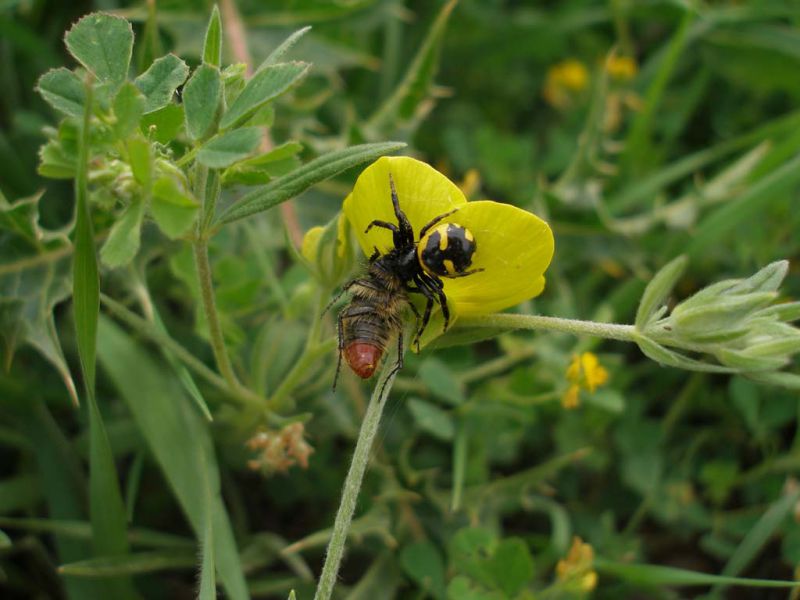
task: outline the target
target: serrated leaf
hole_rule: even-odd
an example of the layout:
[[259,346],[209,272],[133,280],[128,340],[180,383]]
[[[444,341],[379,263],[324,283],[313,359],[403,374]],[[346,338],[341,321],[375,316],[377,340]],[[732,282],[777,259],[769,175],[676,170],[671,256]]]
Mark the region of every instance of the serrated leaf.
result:
[[183,105],[169,104],[161,109],[144,115],[140,123],[142,131],[148,138],[165,145],[177,137],[184,123],[184,110]]
[[82,18],[66,33],[65,42],[69,51],[82,65],[102,82],[110,84],[112,90],[116,90],[127,78],[133,43],[133,33],[130,23],[125,19],[104,13],[93,13]]
[[266,185],[247,194],[235,205],[226,210],[217,221],[222,225],[271,208],[299,194],[314,185],[346,170],[402,148],[406,144],[399,142],[384,142],[380,143],[359,145],[326,154],[313,160],[292,172]]
[[187,132],[193,140],[204,138],[210,132],[216,118],[220,102],[222,88],[219,70],[215,67],[204,63],[196,69],[184,88],[183,97]]
[[635,325],[637,329],[644,329],[654,313],[664,302],[685,270],[688,260],[686,256],[679,256],[660,269],[647,286],[642,295],[635,319]]
[[311,26],[306,26],[294,32],[283,41],[278,47],[273,50],[259,66],[256,72],[258,72],[271,65],[276,63],[302,38],[307,32],[311,30]]
[[198,499],[203,498],[205,485],[202,478],[206,476],[213,496],[212,514],[214,535],[214,553],[220,579],[229,596],[235,600],[242,600],[248,597],[247,590],[229,518],[220,494],[219,472],[210,433],[202,418],[186,397],[178,381],[166,373],[126,334],[104,317],[100,323],[100,360],[134,417],[140,430],[187,517],[197,538],[201,538],[204,528],[205,511]]
[[212,169],[219,169],[227,167],[247,157],[257,148],[261,138],[261,130],[257,128],[240,128],[216,136],[204,144],[197,153],[196,160],[200,163]]
[[146,71],[134,80],[136,87],[141,91],[145,98],[144,113],[151,113],[171,103],[176,89],[184,83],[189,72],[189,67],[184,61],[175,55],[170,53],[155,60]]
[[265,104],[282,94],[304,77],[310,67],[309,63],[299,62],[271,64],[258,72],[250,79],[236,99],[223,116],[220,122],[220,129],[227,129],[245,121]]
[[128,264],[136,255],[139,249],[141,225],[144,212],[144,203],[141,199],[133,200],[131,204],[119,218],[112,228],[107,239],[100,252],[101,259],[104,264],[112,268]]
[[70,260],[66,250],[71,246],[66,235],[44,230],[39,226],[38,203],[42,193],[10,204],[0,192],[0,234],[2,234],[6,256],[0,267],[0,337],[4,343],[4,365],[7,370],[10,366],[17,346],[26,343],[31,345],[55,367],[62,379],[74,404],[78,404],[77,393],[57,335],[52,309],[71,295]]
[[180,186],[173,178],[164,176],[158,179],[153,187],[150,209],[155,221],[166,235],[171,238],[176,238],[187,232],[194,222],[199,206],[198,202],[184,190]]
[[58,111],[73,117],[82,117],[84,109],[85,97],[85,89],[83,84],[75,73],[62,67],[47,72],[41,76],[37,84],[36,88],[48,104]]
[[113,111],[117,121],[114,125],[114,131],[118,139],[125,139],[137,129],[140,120],[144,111],[145,99],[135,85],[127,81],[120,89],[113,101]]
[[220,14],[216,3],[212,10],[207,27],[205,35],[203,53],[203,62],[207,64],[218,68],[221,66],[222,44],[222,30]]

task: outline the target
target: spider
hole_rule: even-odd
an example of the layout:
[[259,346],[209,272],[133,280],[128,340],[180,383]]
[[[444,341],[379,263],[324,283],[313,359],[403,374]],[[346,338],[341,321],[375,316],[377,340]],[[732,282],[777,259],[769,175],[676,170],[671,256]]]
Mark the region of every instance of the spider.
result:
[[[397,334],[398,359],[389,377],[399,371],[403,365],[402,313],[405,306],[410,307],[419,323],[413,342],[419,350],[419,340],[429,322],[434,304],[440,305],[444,321],[443,332],[448,328],[450,314],[442,277],[454,278],[467,276],[483,269],[469,269],[477,246],[474,236],[469,230],[455,223],[443,221],[459,209],[452,210],[434,218],[420,230],[418,240],[410,222],[401,208],[394,182],[390,173],[389,182],[392,203],[397,224],[375,219],[367,227],[365,233],[374,227],[384,228],[392,232],[393,247],[383,255],[376,247],[364,275],[347,283],[329,306],[345,292],[351,292],[351,301],[338,315],[338,346],[339,356],[333,385],[335,390],[343,354],[347,363],[356,374],[365,379],[372,376],[392,335]],[[426,305],[422,316],[409,300],[408,293],[418,293],[425,297]]]

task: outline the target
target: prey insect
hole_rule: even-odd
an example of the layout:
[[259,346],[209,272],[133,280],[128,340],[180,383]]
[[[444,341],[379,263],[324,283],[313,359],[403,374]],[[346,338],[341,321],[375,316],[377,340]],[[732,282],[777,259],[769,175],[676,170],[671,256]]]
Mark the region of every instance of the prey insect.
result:
[[[474,236],[469,230],[455,223],[445,221],[456,209],[437,216],[421,228],[418,239],[410,222],[401,208],[394,182],[390,173],[389,184],[396,223],[379,220],[370,222],[365,232],[375,227],[384,228],[392,232],[393,246],[383,254],[376,248],[370,257],[366,272],[360,277],[348,282],[331,302],[330,307],[344,292],[351,292],[351,301],[338,315],[338,348],[339,354],[334,382],[334,390],[340,372],[342,357],[357,375],[365,379],[373,375],[392,336],[397,335],[398,357],[386,381],[403,367],[403,311],[409,306],[417,320],[417,328],[412,342],[419,348],[419,341],[428,324],[435,304],[441,308],[444,322],[443,331],[449,326],[450,312],[442,278],[465,277],[482,269],[469,269],[477,246]],[[422,315],[408,298],[411,293],[421,295],[427,300]]]

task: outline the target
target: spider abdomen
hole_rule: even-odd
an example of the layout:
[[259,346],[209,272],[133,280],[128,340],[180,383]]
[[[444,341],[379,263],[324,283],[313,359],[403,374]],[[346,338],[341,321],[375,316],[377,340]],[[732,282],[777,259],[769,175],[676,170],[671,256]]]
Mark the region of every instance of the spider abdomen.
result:
[[432,274],[443,277],[449,277],[458,276],[466,272],[472,263],[472,259],[477,247],[474,237],[469,230],[455,223],[448,222],[439,224],[426,233],[419,242],[417,249],[418,259],[423,269]]

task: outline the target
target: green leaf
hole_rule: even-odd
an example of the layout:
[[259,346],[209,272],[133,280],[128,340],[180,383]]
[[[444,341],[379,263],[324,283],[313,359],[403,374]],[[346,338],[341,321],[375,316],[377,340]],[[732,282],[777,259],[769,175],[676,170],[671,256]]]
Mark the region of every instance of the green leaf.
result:
[[145,188],[149,187],[152,177],[152,172],[153,168],[152,161],[152,148],[150,142],[140,137],[135,137],[128,140],[126,144],[128,152],[128,157],[134,179]]
[[88,401],[90,440],[90,510],[93,544],[96,554],[125,555],[129,551],[126,528],[127,523],[126,514],[120,490],[113,454],[104,424],[94,394],[88,394]]
[[42,192],[10,204],[0,192],[0,233],[8,255],[0,267],[0,338],[4,343],[3,365],[9,370],[17,347],[25,342],[35,348],[59,373],[74,404],[78,404],[77,393],[57,335],[53,313],[54,306],[68,298],[71,292],[69,249],[71,245],[66,235],[43,229],[39,226],[38,205]]
[[82,18],[66,33],[65,42],[69,51],[85,68],[96,76],[99,81],[111,84],[112,90],[116,90],[127,78],[133,43],[133,33],[130,23],[122,18],[103,13],[93,13]]
[[738,369],[718,365],[695,360],[669,349],[661,345],[649,338],[643,335],[636,335],[635,342],[646,356],[660,364],[688,370],[704,372],[721,373],[736,373]]
[[144,113],[151,113],[171,103],[176,89],[184,83],[189,72],[189,67],[184,61],[175,55],[170,53],[155,60],[146,71],[134,80],[136,87],[141,91],[145,98]]
[[599,557],[594,560],[594,567],[601,573],[608,574],[632,583],[651,587],[670,586],[691,586],[719,584],[752,587],[773,587],[778,588],[797,587],[800,583],[793,581],[786,581],[742,578],[710,574],[671,567],[656,565],[622,563],[610,561]]
[[179,185],[173,178],[165,176],[158,179],[154,185],[150,209],[155,220],[164,233],[171,238],[176,238],[187,232],[194,222],[196,214],[199,209],[199,203],[183,189]]
[[212,169],[219,169],[227,167],[247,157],[257,148],[261,138],[261,128],[251,127],[236,129],[216,136],[205,143],[199,150],[196,157],[198,162]]
[[502,540],[495,550],[490,562],[490,568],[496,584],[508,597],[513,597],[521,591],[531,579],[534,573],[534,563],[527,545],[521,538],[508,538]]
[[418,585],[420,589],[429,592],[435,599],[443,599],[445,594],[445,566],[441,553],[435,545],[429,541],[422,541],[405,546],[400,553],[400,563],[403,569]]
[[247,591],[229,519],[220,495],[218,467],[209,431],[202,418],[184,394],[179,382],[160,368],[145,351],[141,349],[123,332],[106,318],[100,320],[100,359],[111,380],[120,392],[187,517],[198,539],[203,535],[205,512],[201,500],[204,496],[205,483],[202,478],[207,476],[213,496],[212,514],[214,535],[214,553],[220,579],[229,596],[235,600],[247,598]]
[[162,144],[167,144],[177,137],[184,123],[184,110],[183,105],[169,104],[163,108],[143,116],[140,123],[142,132],[148,137]]
[[292,172],[270,183],[243,196],[239,202],[227,210],[219,217],[218,222],[224,224],[267,210],[299,194],[314,185],[360,164],[373,161],[381,156],[402,148],[406,144],[399,142],[384,142],[380,143],[358,145],[326,154],[313,160]]
[[0,529],[0,550],[7,550],[13,546],[13,544],[9,536],[4,532]]
[[114,129],[117,138],[122,139],[126,138],[132,134],[137,128],[142,115],[144,111],[145,102],[144,98],[135,85],[127,81],[120,89],[113,101],[113,111],[116,118]]
[[210,132],[216,118],[220,103],[222,87],[219,70],[215,67],[208,64],[203,64],[196,69],[187,83],[183,92],[183,102],[185,114],[187,132],[193,140],[204,138]]
[[57,570],[61,575],[69,577],[110,577],[148,573],[164,570],[181,569],[189,569],[195,566],[196,559],[193,552],[176,551],[175,549],[166,551],[157,551],[137,553],[126,556],[103,556],[61,565]]
[[[87,185],[89,148],[89,133],[92,99],[89,91],[83,118],[83,125],[79,141],[79,157],[74,189],[76,202],[75,247],[73,258],[73,304],[77,346],[86,389],[89,396],[94,396],[97,322],[99,311],[99,278],[92,223],[88,201],[88,189]],[[92,17],[87,17],[82,22]]]
[[286,174],[299,167],[299,160],[296,155],[303,149],[303,145],[294,141],[289,141],[267,152],[239,162],[225,170],[222,174],[222,185],[237,183],[252,185],[264,184],[275,178]]
[[425,360],[418,370],[419,376],[433,395],[453,405],[458,405],[464,402],[465,398],[463,386],[456,378],[454,374],[443,361],[434,357]]
[[664,303],[686,268],[688,260],[685,256],[679,256],[660,269],[647,286],[643,293],[635,318],[635,326],[641,330],[649,323],[653,315]]
[[39,79],[36,89],[45,100],[49,104],[56,110],[73,117],[82,117],[84,111],[85,97],[85,89],[83,84],[75,73],[62,67],[57,69],[53,69],[43,74]]
[[213,498],[206,467],[203,471],[204,495],[203,501],[204,513],[204,528],[201,540],[201,560],[200,581],[198,595],[199,600],[216,600],[217,596],[216,589],[213,522],[212,514]]
[[367,127],[380,132],[394,132],[401,124],[409,121],[416,117],[420,106],[429,95],[438,66],[440,50],[449,17],[456,4],[456,0],[451,0],[442,7],[418,50],[403,79],[390,96],[369,120]]
[[267,67],[276,63],[302,38],[307,32],[311,30],[311,26],[307,26],[298,30],[293,33],[268,55],[266,59],[259,66],[256,72],[259,72]]
[[220,14],[216,3],[212,10],[207,27],[205,35],[203,53],[203,62],[217,68],[221,67],[222,49],[222,31]]
[[409,409],[417,425],[423,430],[429,433],[438,439],[445,441],[451,441],[455,433],[455,427],[451,416],[445,411],[435,405],[416,398],[411,398],[408,402]]
[[226,129],[241,123],[250,117],[265,104],[282,94],[304,77],[310,67],[309,63],[300,62],[280,63],[268,66],[256,73],[247,83],[242,91],[220,120],[220,128]]
[[103,263],[112,268],[129,264],[139,250],[141,225],[144,212],[144,202],[140,199],[135,199],[113,226],[107,239],[100,252],[100,256]]
[[751,185],[737,198],[729,201],[704,219],[693,233],[692,241],[689,245],[687,252],[692,256],[702,255],[708,248],[723,242],[727,236],[743,223],[757,221],[761,212],[779,195],[787,193],[800,182],[800,156],[798,156]]
[[[52,534],[77,539],[89,540],[92,534],[91,524],[85,521],[62,519],[51,519],[0,517],[0,526],[10,529],[21,529],[32,532]],[[136,529],[132,528],[128,532],[129,543],[136,546],[193,550],[195,546],[194,540],[187,538],[148,529]]]

